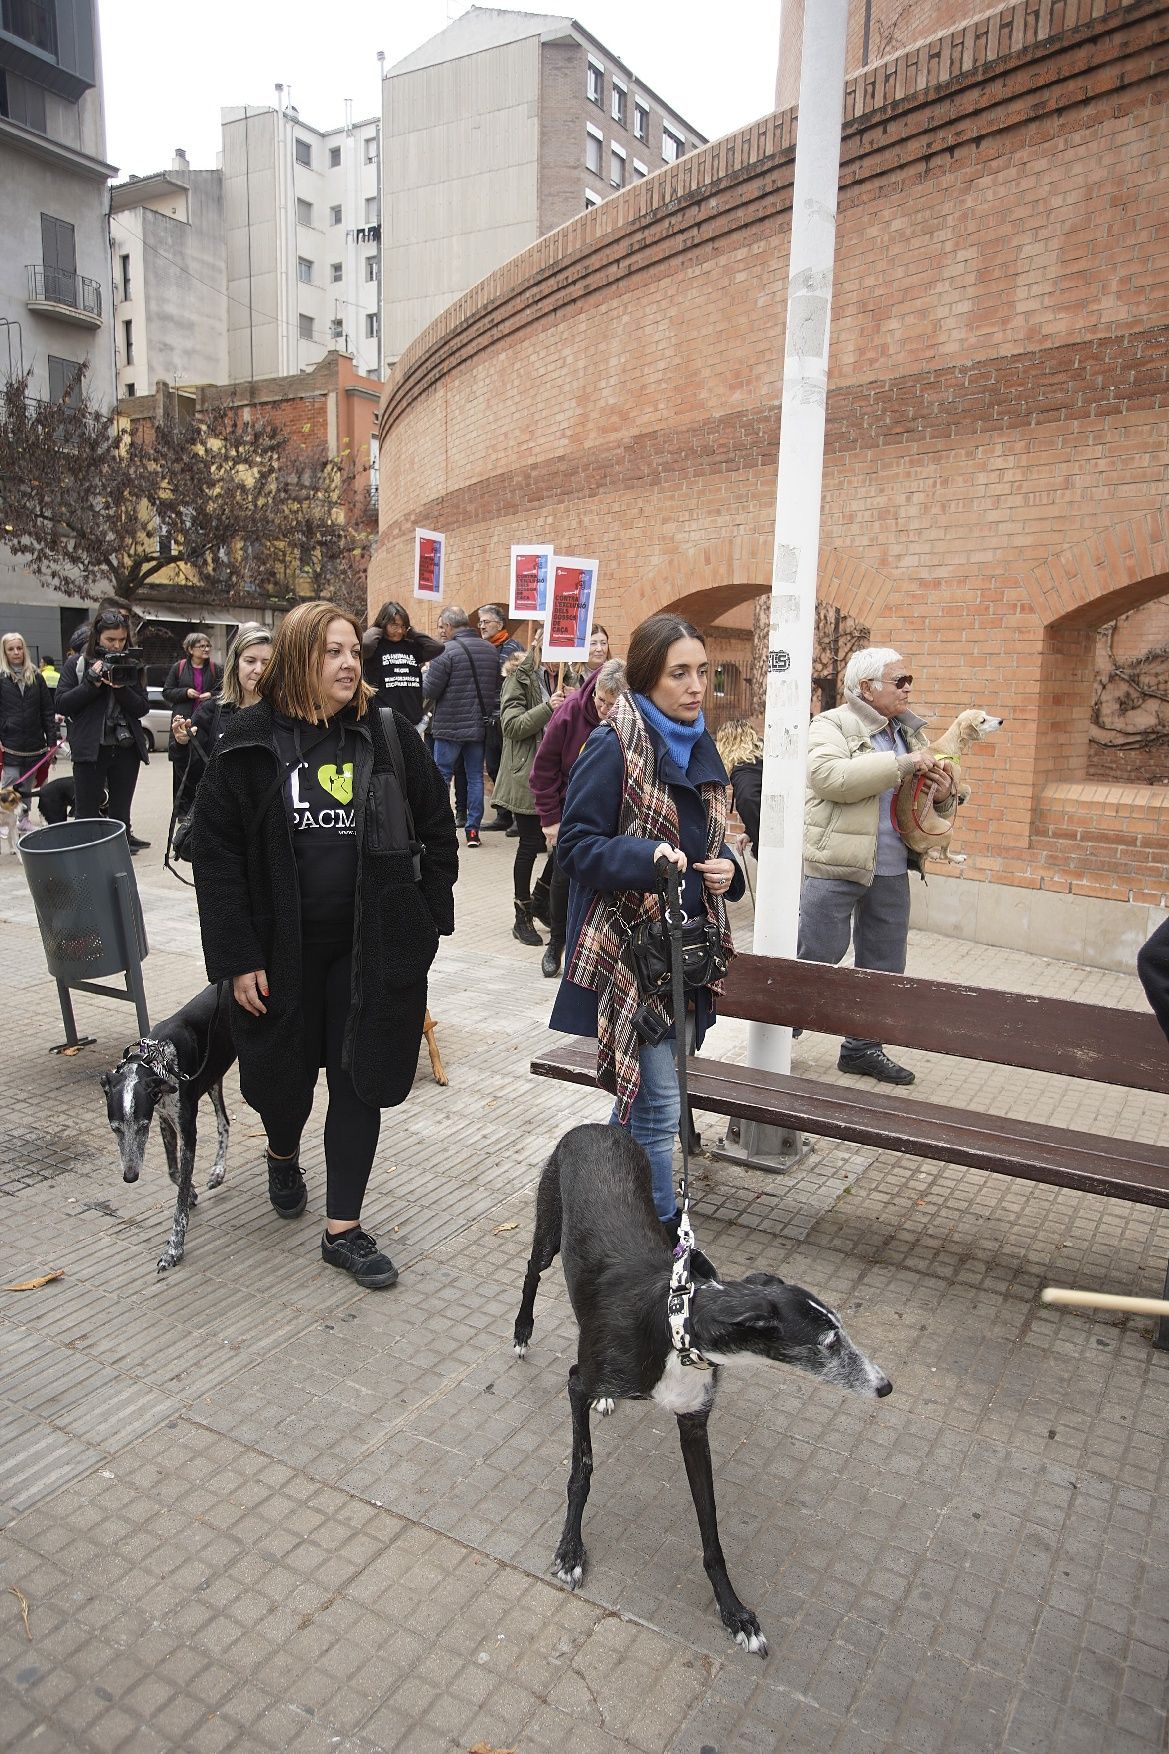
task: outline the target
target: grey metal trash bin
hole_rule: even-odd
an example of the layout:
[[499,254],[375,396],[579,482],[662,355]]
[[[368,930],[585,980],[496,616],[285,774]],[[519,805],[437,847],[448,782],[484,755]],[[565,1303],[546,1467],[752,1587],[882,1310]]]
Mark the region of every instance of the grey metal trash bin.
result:
[[[70,987],[134,1002],[142,1035],[150,1032],[140,962],[148,953],[148,942],[125,829],[120,822],[87,817],[27,832],[21,843],[22,862],[37,915],[50,974],[56,979],[67,1036],[66,1046],[79,1046],[69,993]],[[97,977],[125,971],[127,990],[92,985]]]

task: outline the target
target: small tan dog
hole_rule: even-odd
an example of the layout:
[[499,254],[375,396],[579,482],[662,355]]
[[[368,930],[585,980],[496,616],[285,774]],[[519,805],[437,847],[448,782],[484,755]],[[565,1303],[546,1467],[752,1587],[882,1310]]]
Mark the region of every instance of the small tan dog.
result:
[[19,848],[19,841],[32,825],[27,801],[15,786],[7,785],[0,788],[0,838],[10,854],[17,855]]
[[[956,812],[948,816],[940,815],[934,808],[934,784],[919,773],[911,773],[902,781],[893,801],[895,823],[906,847],[926,858],[933,857],[943,862],[963,864],[966,856],[950,854],[949,845],[956,821]],[[1001,729],[1005,721],[991,716],[979,709],[968,709],[960,714],[940,739],[930,745],[937,760],[947,766],[953,778],[958,804],[966,802],[970,790],[961,783],[961,760],[972,746]]]

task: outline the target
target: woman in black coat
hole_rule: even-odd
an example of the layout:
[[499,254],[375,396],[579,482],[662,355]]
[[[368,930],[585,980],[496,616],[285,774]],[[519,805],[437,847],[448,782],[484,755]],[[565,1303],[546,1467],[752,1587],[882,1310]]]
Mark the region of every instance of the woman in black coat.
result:
[[14,632],[0,637],[0,748],[3,752],[2,779],[5,786],[21,780],[19,790],[26,800],[31,798],[35,776],[28,770],[37,768],[38,757],[55,748],[57,740],[55,715],[52,695],[43,677],[31,660],[23,636]]
[[140,770],[149,755],[141,720],[150,709],[141,669],[134,666],[126,678],[116,669],[111,674],[111,661],[130,644],[128,618],[118,610],[103,609],[93,618],[84,653],[67,658],[56,695],[56,710],[66,718],[76,795],[74,814],[76,818],[99,817],[104,796],[108,795],[108,818],[124,822],[132,852],[149,843],[134,840],[131,830],[131,805]]
[[281,1216],[298,1217],[308,1200],[298,1149],[322,1063],[330,1092],[324,1132],[328,1203],[321,1257],[371,1288],[391,1285],[398,1270],[360,1225],[361,1208],[379,1136],[381,1109],[402,1103],[414,1080],[427,1000],[427,975],[441,936],[452,932],[458,848],[446,788],[423,744],[403,717],[393,715],[417,858],[409,849],[393,751],[361,672],[361,632],[355,620],[329,603],[309,603],[292,610],[276,631],[258,705],[233,714],[199,787],[193,838],[193,864],[208,975],[232,983],[231,1019],[244,1098],[260,1114],[268,1139],[269,1200]]
[[395,601],[387,601],[382,607],[362,642],[364,679],[378,697],[378,705],[392,707],[417,727],[424,716],[422,668],[444,649],[442,642],[412,628],[407,608]]
[[[183,642],[185,656],[170,668],[162,689],[163,697],[175,716],[190,719],[201,704],[213,698],[222,688],[223,670],[212,661],[210,637],[204,631],[196,630],[187,634]],[[190,763],[190,750],[176,738],[172,724],[168,745],[168,759],[172,766],[172,793],[176,806],[184,789]]]

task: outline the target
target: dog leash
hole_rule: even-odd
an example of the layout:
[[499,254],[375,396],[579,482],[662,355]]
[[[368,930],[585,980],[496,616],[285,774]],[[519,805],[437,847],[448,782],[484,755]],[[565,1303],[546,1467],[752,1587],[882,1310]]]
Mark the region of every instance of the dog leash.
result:
[[706,1370],[713,1367],[693,1346],[691,1335],[691,1306],[694,1290],[690,1267],[695,1238],[689,1215],[689,1107],[687,1069],[686,1006],[682,964],[682,932],[684,916],[682,902],[681,875],[675,863],[664,861],[666,889],[664,919],[670,950],[671,981],[680,1105],[680,1138],[682,1157],[678,1239],[674,1249],[667,1308],[671,1343],[682,1365]]
[[[47,745],[38,755],[32,767],[14,781],[9,782],[14,788],[20,785],[27,779],[34,775],[43,763],[46,755],[51,754],[55,755],[58,745],[53,745],[51,750]],[[22,758],[27,758],[28,752],[20,752]]]
[[208,1034],[208,1044],[202,1062],[193,1073],[185,1073],[176,1066],[175,1073],[171,1072],[163,1057],[161,1043],[154,1037],[141,1038],[124,1050],[119,1063],[124,1065],[135,1059],[143,1064],[164,1083],[173,1083],[176,1076],[180,1084],[195,1082],[201,1077],[209,1061],[215,1041],[215,1033],[227,984],[225,979],[217,983],[217,998]]

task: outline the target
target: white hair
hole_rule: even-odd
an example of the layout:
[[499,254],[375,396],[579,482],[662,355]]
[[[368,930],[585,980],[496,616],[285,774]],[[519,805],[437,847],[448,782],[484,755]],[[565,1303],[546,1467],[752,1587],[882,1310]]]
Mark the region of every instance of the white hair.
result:
[[[28,644],[23,635],[16,631],[11,631],[0,635],[0,674],[19,683],[22,689],[33,684],[38,676],[37,666],[32,661]],[[25,661],[22,670],[15,670],[10,663],[5,649],[7,642],[14,639],[20,639],[24,645]]]
[[848,661],[844,674],[843,685],[846,692],[859,696],[861,683],[866,680],[873,682],[880,680],[886,667],[891,663],[903,661],[901,654],[892,648],[868,647],[853,654]]

